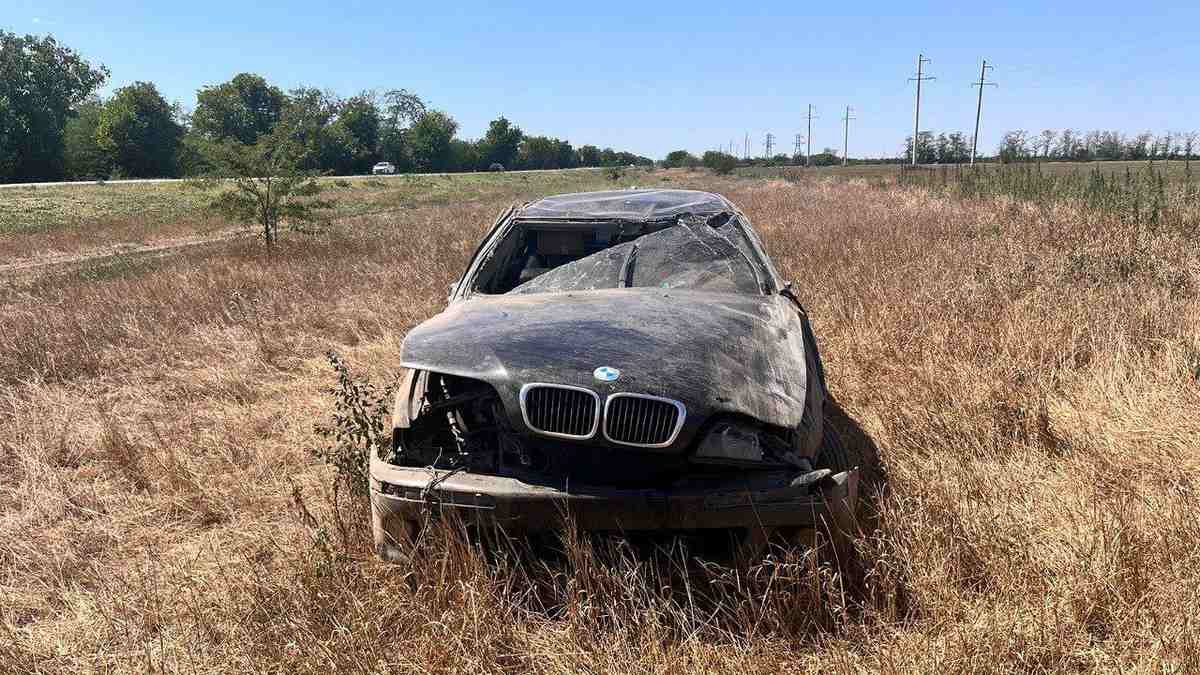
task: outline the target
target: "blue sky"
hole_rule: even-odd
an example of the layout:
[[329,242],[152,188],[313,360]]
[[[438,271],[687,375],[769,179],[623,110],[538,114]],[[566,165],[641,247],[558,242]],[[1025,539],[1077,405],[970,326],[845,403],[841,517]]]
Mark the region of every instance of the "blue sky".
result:
[[1000,2],[986,3],[800,2],[574,3],[532,1],[509,7],[483,2],[272,2],[214,0],[187,3],[65,2],[58,0],[4,0],[0,26],[18,33],[48,33],[113,71],[107,91],[139,79],[155,82],[167,98],[192,108],[196,89],[250,70],[285,88],[311,84],[346,96],[365,89],[407,88],[460,121],[462,137],[479,137],[490,119],[503,114],[526,130],[658,157],[678,147],[698,152],[750,136],[756,153],[767,131],[788,151],[810,102],[820,116],[813,124],[813,149],[840,145],[843,106],[854,105],[850,155],[896,154],[912,126],[914,61],[919,50],[932,58],[922,109],[922,129],[971,132],[980,59],[988,58],[1000,88],[985,91],[982,145],[992,150],[1005,129],[1111,128],[1130,132],[1200,129],[1200,2]]

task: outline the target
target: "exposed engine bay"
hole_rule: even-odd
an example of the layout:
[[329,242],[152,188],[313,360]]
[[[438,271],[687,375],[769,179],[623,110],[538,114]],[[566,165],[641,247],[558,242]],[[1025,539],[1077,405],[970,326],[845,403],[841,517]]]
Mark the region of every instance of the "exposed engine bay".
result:
[[690,446],[667,453],[654,453],[618,446],[600,439],[569,441],[546,437],[530,430],[514,428],[494,387],[478,380],[422,371],[412,379],[409,420],[394,427],[390,455],[380,458],[400,466],[423,467],[519,478],[527,482],[557,484],[572,481],[620,486],[666,486],[685,476],[730,470],[731,466],[744,469],[808,471],[812,462],[796,450],[799,440],[788,430],[773,427],[739,416],[723,416],[711,422]]

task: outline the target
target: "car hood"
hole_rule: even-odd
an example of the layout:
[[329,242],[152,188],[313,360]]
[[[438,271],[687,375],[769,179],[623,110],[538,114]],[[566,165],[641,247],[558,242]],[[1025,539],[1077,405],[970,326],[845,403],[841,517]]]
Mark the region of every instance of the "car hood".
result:
[[[805,354],[794,306],[786,298],[654,288],[630,288],[562,293],[486,296],[460,301],[410,331],[401,347],[403,366],[484,380],[496,388],[514,421],[520,422],[518,392],[523,383],[538,382],[584,386],[604,396],[617,392],[643,393],[680,400],[689,408],[686,433],[714,413],[737,413],[787,428],[801,424],[806,390]],[[597,381],[593,372],[601,366],[620,370],[619,378],[610,382]]]

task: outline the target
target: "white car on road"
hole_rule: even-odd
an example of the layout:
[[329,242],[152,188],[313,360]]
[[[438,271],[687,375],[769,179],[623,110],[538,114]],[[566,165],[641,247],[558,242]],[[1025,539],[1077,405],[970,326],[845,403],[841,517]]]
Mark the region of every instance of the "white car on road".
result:
[[379,162],[372,167],[372,175],[391,175],[396,173],[396,168],[391,162]]

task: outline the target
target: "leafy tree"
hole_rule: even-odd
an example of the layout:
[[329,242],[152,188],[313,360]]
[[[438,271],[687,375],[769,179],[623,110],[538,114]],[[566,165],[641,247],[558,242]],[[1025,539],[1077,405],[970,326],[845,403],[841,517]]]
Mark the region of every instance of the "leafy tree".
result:
[[18,36],[0,29],[0,181],[20,182],[57,179],[64,174],[64,131],[72,109],[81,104],[107,80],[109,73],[104,66],[94,67],[72,50],[61,45],[52,37]]
[[1168,131],[1154,140],[1155,148],[1154,156],[1160,156],[1165,159],[1170,159],[1173,157],[1174,143],[1176,136],[1174,132]]
[[389,90],[384,96],[385,101],[386,123],[389,127],[399,129],[410,127],[426,112],[426,106],[420,97],[404,89]]
[[1043,159],[1048,159],[1051,155],[1052,148],[1056,146],[1054,142],[1057,135],[1057,131],[1050,129],[1043,129],[1040,133],[1037,139],[1035,140],[1036,146],[1033,151],[1035,156],[1039,156]]
[[484,137],[480,142],[478,147],[482,165],[489,166],[494,163],[498,163],[507,168],[515,167],[516,162],[524,134],[520,128],[510,123],[505,117],[502,116],[490,122],[488,130]]
[[[382,118],[373,94],[365,92],[341,103],[335,123],[349,137],[351,144],[349,152],[352,173],[366,173],[378,159],[381,134]],[[339,131],[336,135],[342,135]]]
[[623,166],[627,165],[650,166],[654,166],[655,162],[649,158],[625,151],[615,153],[615,163]]
[[420,116],[409,131],[407,140],[410,148],[413,162],[417,170],[438,172],[449,170],[453,157],[451,143],[458,128],[457,122],[449,115],[440,111],[427,111]]
[[1027,134],[1025,130],[1007,131],[1002,138],[998,151],[1001,162],[1008,163],[1022,160],[1027,158],[1029,154]]
[[184,128],[174,120],[176,112],[161,95],[152,83],[136,82],[131,85],[118,89],[102,108],[96,132],[97,145],[112,159],[113,166],[125,176],[134,177],[176,176],[176,158]]
[[708,151],[703,154],[702,161],[703,165],[711,170],[715,173],[724,175],[732,172],[737,165],[737,159],[731,155],[727,153],[716,151]]
[[550,169],[557,168],[558,150],[557,140],[544,136],[526,136],[520,146],[519,161],[521,168],[528,169]]
[[383,117],[381,121],[380,138],[378,151],[381,158],[394,164],[399,171],[410,171],[416,168],[408,136],[410,127],[425,113],[426,107],[423,101],[416,95],[404,89],[389,90],[384,96]]
[[451,140],[451,160],[447,170],[454,171],[473,171],[488,166],[482,162],[481,143],[472,142],[456,138]]
[[332,207],[332,203],[319,198],[322,187],[316,179],[316,172],[301,169],[300,162],[304,154],[296,130],[280,125],[274,132],[261,137],[254,145],[244,145],[232,141],[214,142],[208,146],[209,161],[215,168],[202,186],[217,193],[210,206],[235,222],[258,226],[269,250],[277,242],[280,223],[292,224],[317,220],[323,211]]
[[[1124,157],[1126,149],[1126,139],[1123,133],[1112,131],[1099,131],[1094,133],[1096,141],[1091,145],[1093,157],[1104,160],[1119,160]],[[1089,134],[1090,139],[1094,134]]]
[[572,168],[575,166],[576,154],[574,148],[569,142],[555,138],[553,139],[555,148],[555,157],[554,168]]
[[694,167],[699,165],[700,161],[694,156],[686,150],[676,150],[667,154],[664,160],[663,165],[668,168]]
[[1154,133],[1148,131],[1139,134],[1128,142],[1125,152],[1126,159],[1134,160],[1142,160],[1147,159],[1153,156]]
[[942,161],[950,163],[961,163],[969,161],[970,157],[970,147],[968,143],[966,135],[961,132],[953,132],[948,135],[947,156]]
[[279,125],[280,129],[291,137],[298,152],[297,161],[301,170],[346,173],[352,170],[353,158],[352,154],[353,138],[347,129],[333,123],[338,113],[341,102],[336,96],[312,87],[300,87],[291,91]]
[[267,83],[263,77],[250,73],[241,73],[228,82],[213,86],[203,87],[197,93],[197,106],[192,115],[192,125],[194,130],[212,140],[232,139],[244,144],[254,143],[259,137],[270,132],[279,120],[286,103],[286,97],[280,89]]
[[945,133],[939,133],[932,143],[936,163],[950,163],[949,140]]
[[215,167],[210,160],[211,150],[209,146],[213,143],[196,132],[188,130],[182,136],[176,161],[177,168],[179,175],[187,177],[201,177],[214,171]]
[[385,128],[381,135],[381,139],[379,151],[380,158],[393,164],[399,172],[413,171],[415,166],[409,141],[407,129],[399,129]]
[[580,166],[589,167],[596,167],[601,165],[601,153],[600,149],[593,145],[584,145],[579,148],[577,152],[577,161]]
[[1076,158],[1077,151],[1080,146],[1080,141],[1077,133],[1074,129],[1066,128],[1059,134],[1057,145],[1054,153],[1057,157],[1070,160]]
[[819,153],[811,155],[811,162],[812,166],[831,166],[840,163],[837,149],[826,147]]
[[100,101],[95,99],[86,101],[77,107],[73,116],[67,121],[64,133],[64,154],[65,176],[74,179],[108,177],[111,170],[111,159],[98,143],[96,134],[103,105]]
[[619,164],[620,160],[616,151],[611,148],[604,148],[600,153],[600,166],[613,166]]
[[1200,140],[1200,132],[1191,131],[1180,134],[1180,142],[1181,148],[1185,161],[1185,165],[1190,171],[1190,161],[1193,157],[1193,153],[1197,146],[1197,141]]
[[[937,162],[937,155],[935,143],[932,132],[928,131],[921,131],[918,136],[919,144],[917,160],[919,164],[929,164]],[[905,138],[905,147],[904,156],[911,159],[913,150],[912,135]]]

